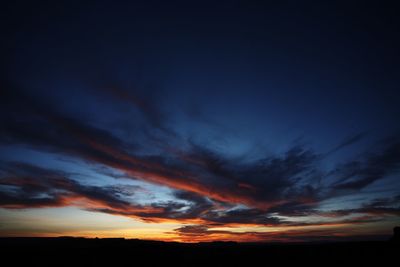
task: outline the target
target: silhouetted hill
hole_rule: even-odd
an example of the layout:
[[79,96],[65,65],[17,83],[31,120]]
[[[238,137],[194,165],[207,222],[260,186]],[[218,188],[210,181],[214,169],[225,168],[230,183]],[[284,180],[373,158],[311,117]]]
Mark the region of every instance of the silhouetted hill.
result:
[[393,231],[393,235],[391,239],[389,240],[392,242],[400,243],[400,227],[398,226],[396,227],[394,227]]
[[63,237],[57,238],[0,238],[0,249],[2,253],[3,262],[12,262],[14,267],[18,264],[41,265],[50,265],[54,266],[63,265],[76,266],[98,264],[114,266],[120,264],[134,266],[140,262],[151,266],[157,264],[179,266],[227,266],[232,265],[237,266],[241,265],[246,266],[280,264],[303,264],[319,266],[330,265],[365,264],[363,265],[382,264],[393,262],[397,259],[400,251],[398,242],[385,241],[326,243],[321,244],[313,243],[270,244],[264,243],[246,243],[224,242],[196,243],[191,244],[185,243],[152,241],[133,239],[114,238],[94,239]]

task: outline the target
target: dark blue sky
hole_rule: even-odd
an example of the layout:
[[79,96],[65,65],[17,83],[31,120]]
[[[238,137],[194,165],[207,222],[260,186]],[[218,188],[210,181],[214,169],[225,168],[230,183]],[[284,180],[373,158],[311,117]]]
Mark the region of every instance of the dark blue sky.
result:
[[[355,236],[386,235],[399,220],[400,112],[400,51],[400,25],[395,6],[383,3],[283,1],[279,3],[243,1],[131,1],[98,1],[84,4],[72,1],[38,2],[15,1],[3,10],[1,97],[0,168],[0,214],[5,222],[1,235],[52,235],[56,232],[77,235],[118,235],[187,241],[218,239],[251,240],[273,240],[272,229],[292,233],[292,239],[311,240],[321,234]],[[100,224],[88,226],[82,222],[87,212],[90,216],[119,215],[132,219],[107,234]],[[74,214],[76,228],[63,228],[51,218]],[[21,223],[23,216],[45,220],[46,229]],[[146,231],[154,227],[153,223],[173,225],[150,235]]]

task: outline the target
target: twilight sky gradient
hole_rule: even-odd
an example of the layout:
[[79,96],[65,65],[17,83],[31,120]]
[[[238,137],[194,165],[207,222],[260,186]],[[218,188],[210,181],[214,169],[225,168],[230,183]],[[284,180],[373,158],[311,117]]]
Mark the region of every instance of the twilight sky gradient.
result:
[[13,1],[2,10],[3,25],[1,50],[0,145],[0,236],[57,236],[61,235],[140,238],[191,242],[217,240],[256,241],[295,241],[377,239],[390,235],[393,227],[400,223],[400,22],[396,8],[381,2],[353,4],[349,1],[322,3],[302,1],[279,1],[273,4],[248,1],[100,1],[85,4],[72,1]]

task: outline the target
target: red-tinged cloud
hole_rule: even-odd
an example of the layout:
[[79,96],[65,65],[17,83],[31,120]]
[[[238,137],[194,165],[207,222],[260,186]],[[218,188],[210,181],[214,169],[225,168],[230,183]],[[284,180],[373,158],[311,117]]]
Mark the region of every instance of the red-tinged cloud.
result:
[[[232,205],[221,203],[220,204],[202,196],[188,191],[175,191],[174,196],[178,201],[156,202],[146,205],[140,205],[129,202],[126,197],[133,195],[141,188],[134,187],[130,190],[126,190],[127,185],[102,186],[104,187],[83,185],[68,177],[67,173],[55,170],[46,169],[23,163],[8,163],[3,169],[3,176],[0,180],[0,186],[4,189],[0,190],[0,206],[4,208],[13,209],[76,206],[86,210],[136,218],[144,221],[157,223],[164,222],[186,223],[195,224],[198,229],[208,229],[222,226],[229,227],[258,226],[287,226],[296,227],[350,225],[377,222],[383,219],[383,215],[398,215],[398,208],[388,208],[399,204],[399,198],[387,199],[379,199],[362,208],[355,210],[323,212],[309,211],[309,215],[318,215],[322,217],[335,217],[335,221],[315,221],[293,222],[280,219],[269,212],[255,208],[236,208]],[[207,231],[200,235],[224,236],[228,238],[234,235],[227,232]],[[350,218],[344,218],[350,214],[365,214]],[[252,233],[240,236],[248,238]],[[190,227],[185,229],[181,234],[186,233]],[[266,237],[257,234],[257,238]],[[377,213],[377,210],[385,211]],[[296,204],[292,204],[294,208]]]
[[[75,156],[124,171],[129,176],[178,189],[193,192],[219,201],[246,205],[266,210],[272,206],[293,199],[314,198],[313,192],[309,190],[305,191],[302,187],[297,187],[295,177],[308,170],[316,156],[311,152],[298,147],[292,149],[282,156],[269,158],[253,164],[238,164],[234,162],[224,165],[219,164],[220,160],[214,161],[215,155],[204,149],[193,147],[190,154],[196,153],[198,161],[205,162],[201,165],[191,164],[173,156],[142,156],[126,150],[133,147],[107,132],[84,124],[75,119],[67,118],[53,111],[44,110],[43,106],[31,108],[41,117],[37,123],[45,124],[39,127],[30,119],[24,124],[15,124],[13,119],[8,122],[5,132],[10,143],[22,139],[29,138],[31,145]],[[290,189],[290,195],[284,195]],[[43,131],[38,129],[45,129],[49,130]]]
[[49,169],[45,169],[32,165],[21,163],[8,163],[7,166],[3,166],[3,171],[6,175],[0,179],[0,185],[4,187],[0,194],[0,207],[15,209],[72,206],[77,206],[86,209],[111,209],[116,213],[128,212],[132,214],[139,213],[160,213],[161,207],[155,207],[134,205],[122,199],[119,195],[127,194],[127,191],[117,186],[100,187],[83,185],[69,178],[66,173],[59,171]]
[[[22,144],[36,149],[70,156],[94,164],[99,164],[124,172],[127,178],[141,180],[169,187],[175,191],[175,201],[164,203],[156,202],[146,206],[131,203],[117,187],[99,187],[85,185],[69,178],[68,174],[54,170],[46,170],[30,165],[3,163],[5,167],[1,174],[0,205],[5,208],[31,208],[69,206],[73,205],[88,210],[126,216],[154,222],[170,221],[196,223],[203,225],[261,225],[265,226],[282,225],[302,226],[317,223],[311,222],[296,224],[283,219],[277,215],[291,217],[316,215],[326,217],[343,217],[355,213],[365,214],[369,216],[356,221],[349,221],[345,223],[366,223],[381,219],[385,216],[398,216],[398,202],[369,206],[365,205],[355,209],[328,211],[321,212],[317,208],[322,200],[353,193],[398,171],[400,162],[400,143],[395,140],[384,144],[383,148],[376,152],[363,155],[359,160],[338,166],[333,171],[326,173],[318,168],[319,155],[303,146],[296,146],[279,155],[270,155],[258,160],[240,160],[231,158],[193,142],[187,142],[184,146],[171,149],[170,145],[158,146],[155,153],[141,150],[143,140],[126,141],[111,132],[94,126],[78,118],[67,117],[51,106],[35,99],[18,94],[17,91],[2,98],[1,114],[8,114],[2,117],[2,129],[0,133],[0,141],[4,144]],[[350,145],[362,137],[358,136],[343,143],[341,147]],[[327,177],[333,182],[323,184],[317,181]],[[149,112],[147,108],[139,106],[143,113]],[[169,143],[164,132],[161,139]]]
[[352,240],[356,241],[369,240],[387,240],[387,235],[370,235],[354,231],[354,227],[348,224],[344,234],[342,230],[335,228],[339,225],[342,227],[347,224],[327,224],[325,225],[312,225],[315,227],[304,229],[300,226],[297,230],[292,228],[288,230],[284,227],[278,230],[268,232],[256,231],[242,231],[238,232],[233,229],[225,228],[224,230],[212,228],[206,225],[186,225],[176,229],[172,232],[177,235],[177,240],[185,242],[199,242],[222,241],[251,242],[293,242],[316,241],[345,241]]

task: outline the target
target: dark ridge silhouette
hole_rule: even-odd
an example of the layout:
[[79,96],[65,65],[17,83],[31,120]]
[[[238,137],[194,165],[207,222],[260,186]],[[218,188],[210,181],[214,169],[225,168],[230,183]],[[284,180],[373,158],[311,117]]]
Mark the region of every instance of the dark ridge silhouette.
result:
[[391,241],[396,243],[400,243],[400,226],[396,226],[398,227],[394,227],[393,231],[393,235],[390,240]]
[[304,243],[256,243],[214,242],[186,243],[117,238],[84,238],[80,237],[34,238],[21,237],[17,238],[0,238],[0,250],[3,256],[3,262],[12,262],[14,266],[37,265],[43,266],[47,265],[56,266],[60,265],[77,266],[100,264],[114,266],[121,264],[125,266],[134,266],[138,264],[145,264],[144,266],[160,265],[185,266],[247,266],[282,264],[305,264],[315,266],[337,266],[353,264],[358,265],[375,265],[396,262],[400,250],[399,237],[399,227],[395,227],[393,238],[388,241],[370,241],[318,243],[314,242]]

